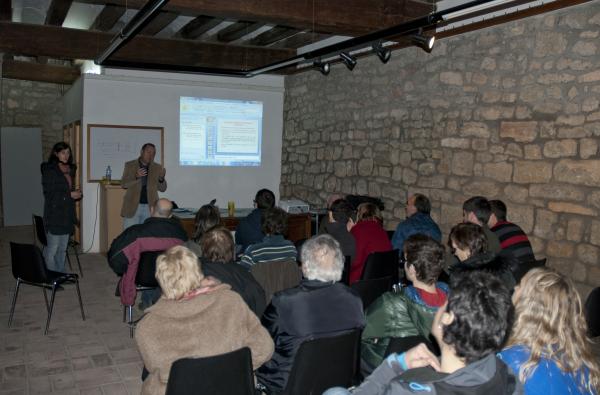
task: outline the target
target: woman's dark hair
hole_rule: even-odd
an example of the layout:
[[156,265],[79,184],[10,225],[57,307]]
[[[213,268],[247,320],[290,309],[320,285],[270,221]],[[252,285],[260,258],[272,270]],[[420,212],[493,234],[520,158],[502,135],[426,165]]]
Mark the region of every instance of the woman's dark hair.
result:
[[280,208],[276,207],[272,207],[274,208],[267,209],[262,212],[261,219],[261,229],[264,234],[269,235],[282,235],[286,232],[287,228],[287,213]]
[[468,223],[459,223],[452,228],[448,239],[448,246],[453,250],[452,242],[454,242],[459,248],[470,251],[470,256],[478,255],[487,252],[487,239],[483,230],[479,225]]
[[220,224],[221,221],[219,209],[216,206],[208,204],[210,205],[203,205],[197,212],[195,218],[195,231],[193,239],[198,242],[204,233],[210,229]]
[[343,199],[337,199],[331,204],[329,209],[332,213],[332,216],[335,221],[340,223],[345,224],[354,216],[354,212],[353,208],[347,200]]
[[54,145],[50,153],[48,160],[49,163],[53,163],[58,162],[58,158],[56,154],[66,149],[68,149],[70,153],[69,158],[67,162],[67,164],[72,165],[73,163],[73,159],[72,150],[68,143],[64,142],[59,142],[55,144]]
[[223,226],[215,226],[202,235],[200,242],[202,253],[202,258],[208,261],[213,262],[228,263],[233,261],[234,255],[234,242],[230,231]]
[[507,208],[505,204],[505,203],[500,200],[489,200],[491,211],[496,217],[498,221],[506,221],[507,219]]
[[443,341],[454,347],[457,356],[464,359],[469,364],[499,350],[506,340],[512,320],[513,308],[509,291],[498,278],[491,274],[480,271],[467,271],[451,277],[450,289],[446,311],[454,315],[454,320],[443,328]]
[[406,257],[406,264],[414,266],[417,279],[427,284],[432,284],[436,282],[443,269],[444,259],[444,246],[427,235],[419,234],[415,234],[406,239],[403,246]]
[[254,201],[259,209],[264,209],[273,208],[275,205],[275,196],[273,192],[267,189],[261,189],[256,193]]

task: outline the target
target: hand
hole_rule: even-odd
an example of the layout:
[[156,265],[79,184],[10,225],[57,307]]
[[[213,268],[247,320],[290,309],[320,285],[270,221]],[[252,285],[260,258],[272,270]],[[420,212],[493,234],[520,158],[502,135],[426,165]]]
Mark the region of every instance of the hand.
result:
[[70,191],[71,198],[75,200],[81,199],[83,195],[82,194],[80,190]]
[[405,352],[404,358],[407,365],[409,369],[421,367],[430,366],[437,371],[440,371],[441,367],[439,362],[437,358],[427,347],[424,343],[420,343],[420,344],[416,346]]
[[161,170],[160,174],[160,178],[163,179],[165,178],[166,172],[166,168],[163,167]]
[[146,176],[147,174],[147,170],[145,168],[139,167],[136,173],[136,178],[140,178]]

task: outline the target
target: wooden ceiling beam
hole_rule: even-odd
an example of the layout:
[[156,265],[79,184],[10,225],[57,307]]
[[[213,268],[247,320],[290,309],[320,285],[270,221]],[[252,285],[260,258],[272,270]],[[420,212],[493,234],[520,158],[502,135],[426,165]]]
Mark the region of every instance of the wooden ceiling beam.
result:
[[4,60],[2,63],[2,77],[12,79],[34,81],[47,82],[61,84],[72,84],[80,76],[80,72],[79,68],[52,65],[12,60]]
[[246,35],[251,33],[257,30],[265,25],[264,23],[258,23],[247,21],[239,21],[221,30],[217,33],[217,37],[218,41],[228,43],[236,40],[241,38]]
[[49,6],[48,10],[46,14],[45,24],[50,25],[58,26],[62,26],[68,12],[72,4],[73,0],[52,0]]
[[215,27],[223,21],[223,20],[219,18],[215,18],[210,16],[200,15],[182,27],[174,36],[186,39],[196,39],[211,29]]
[[107,4],[96,17],[89,30],[108,31],[114,27],[114,26],[125,13],[127,8],[111,4]]
[[152,36],[156,34],[162,30],[177,18],[178,14],[171,12],[161,11],[145,26],[139,34],[145,35]]
[[[129,62],[139,62],[202,67],[239,69],[240,67],[253,68],[290,58],[295,55],[295,51],[291,50],[197,42],[188,40],[164,39],[138,35],[111,57],[111,59]],[[4,22],[0,22],[0,51],[29,56],[45,56],[62,59],[93,59],[105,50],[113,36],[112,34],[49,26]]]
[[[432,6],[419,1],[409,0],[383,0],[377,1],[365,0],[242,0],[171,0],[163,7],[163,11],[170,11],[189,16],[205,15],[225,19],[252,21],[291,27],[301,30],[308,30],[325,33],[351,36],[360,35],[404,22],[417,16],[422,16],[432,12]],[[109,0],[114,4],[139,9],[145,4],[147,0]],[[107,0],[78,0],[83,3],[106,4]]]
[[11,21],[12,19],[12,1],[10,0],[1,0],[0,3],[0,21]]
[[286,39],[300,32],[295,29],[287,27],[281,26],[276,26],[268,31],[262,33],[245,43],[243,43],[249,45],[262,46],[266,46],[276,42],[282,40]]

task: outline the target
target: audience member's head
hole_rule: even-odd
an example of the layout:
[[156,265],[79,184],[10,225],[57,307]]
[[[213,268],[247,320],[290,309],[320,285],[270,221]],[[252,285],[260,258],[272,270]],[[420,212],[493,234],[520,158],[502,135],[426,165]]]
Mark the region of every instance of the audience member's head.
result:
[[353,217],[354,213],[353,207],[347,200],[343,199],[338,199],[331,204],[329,210],[329,216],[330,222],[337,222],[345,224]]
[[203,234],[210,229],[215,226],[219,225],[221,221],[219,209],[216,206],[209,204],[202,206],[197,212],[195,218],[195,229],[194,240],[199,241]]
[[[64,142],[59,142],[55,144],[51,150],[48,160],[49,164],[50,163],[62,162],[62,159],[58,157],[61,152],[65,151],[63,158],[67,156],[65,164],[69,164],[69,165],[73,163],[73,158],[71,154],[72,150],[68,143]],[[67,151],[64,150],[69,150]]]
[[426,235],[419,234],[415,234],[406,239],[403,246],[406,261],[405,266],[407,278],[413,283],[417,280],[428,285],[434,284],[437,280],[443,269],[444,259],[444,247],[438,242]]
[[344,195],[335,193],[337,194],[335,194],[330,195],[327,199],[326,206],[328,210],[331,210],[332,204],[336,201],[342,199],[344,199]]
[[344,263],[344,258],[339,244],[334,238],[326,234],[313,237],[305,242],[302,247],[301,252],[302,271],[305,278],[309,280],[316,280],[324,282],[335,282],[341,279]]
[[488,273],[476,271],[462,273],[451,279],[447,305],[440,308],[436,314],[432,327],[432,333],[442,348],[442,358],[445,352],[452,352],[467,365],[499,350],[505,340],[511,320],[512,305],[509,291],[499,279]]
[[172,214],[173,205],[171,201],[165,198],[159,198],[154,204],[151,208],[151,216],[159,218],[170,218]]
[[202,253],[202,258],[208,261],[213,262],[228,263],[234,261],[234,250],[235,246],[233,238],[230,231],[226,228],[222,226],[217,226],[211,228],[202,235],[200,242]]
[[448,245],[460,261],[464,261],[470,257],[487,252],[487,239],[483,230],[480,226],[472,223],[461,223],[454,226],[451,230],[448,241]]
[[[600,387],[600,367],[598,362],[591,353],[589,347],[589,340],[586,335],[587,325],[584,316],[580,297],[571,280],[553,270],[546,268],[537,268],[529,271],[522,279],[519,285],[515,289],[513,300],[515,308],[515,319],[509,340],[509,345],[522,345],[531,350],[530,357],[522,366],[519,376],[520,380],[524,382],[530,375],[543,357],[553,360],[563,371],[576,372],[583,368],[589,369],[590,380],[586,381],[581,376],[583,388],[589,382],[597,391]],[[581,393],[592,393],[589,387]]]
[[468,222],[480,225],[481,226],[487,225],[491,211],[490,205],[488,200],[484,197],[480,196],[476,196],[466,200],[463,204],[463,222]]
[[407,200],[406,209],[405,207],[406,213],[407,218],[417,213],[417,212],[425,214],[430,214],[431,210],[431,204],[429,200],[425,195],[418,193],[410,196]]
[[264,210],[261,216],[261,228],[262,232],[266,235],[283,235],[287,229],[287,225],[288,217],[286,212],[280,208],[274,207]]
[[491,212],[488,222],[488,226],[493,227],[497,222],[502,221],[507,221],[507,207],[503,201],[499,200],[491,200],[489,201]]
[[257,208],[262,209],[266,209],[275,207],[275,196],[273,192],[267,189],[262,189],[257,192],[255,197],[254,202]]
[[156,271],[155,276],[162,290],[163,297],[170,300],[176,300],[180,299],[187,293],[199,287],[204,276],[200,269],[197,257],[192,251],[183,246],[175,246],[158,256],[156,263]]
[[368,202],[360,203],[357,209],[357,221],[374,220],[381,222],[382,218],[381,213],[377,205]]

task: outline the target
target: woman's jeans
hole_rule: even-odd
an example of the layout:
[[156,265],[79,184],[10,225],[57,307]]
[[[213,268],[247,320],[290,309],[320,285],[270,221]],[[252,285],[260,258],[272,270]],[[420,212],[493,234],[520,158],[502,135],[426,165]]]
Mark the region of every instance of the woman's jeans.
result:
[[43,251],[43,255],[46,265],[49,270],[60,272],[65,272],[65,263],[66,251],[70,236],[69,234],[57,235],[48,232],[46,233],[47,245]]

